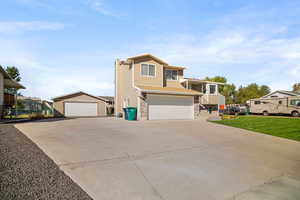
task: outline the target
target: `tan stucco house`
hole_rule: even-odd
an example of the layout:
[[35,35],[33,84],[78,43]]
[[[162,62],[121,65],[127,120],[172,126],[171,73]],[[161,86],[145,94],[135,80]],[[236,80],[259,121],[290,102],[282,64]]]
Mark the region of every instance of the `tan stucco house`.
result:
[[0,118],[4,117],[3,116],[3,110],[7,107],[12,107],[15,103],[15,94],[11,94],[7,89],[11,88],[18,89],[25,89],[25,87],[11,78],[5,70],[0,65]]
[[55,116],[76,117],[94,117],[107,116],[108,108],[113,105],[113,102],[111,98],[107,97],[94,96],[85,92],[79,91],[81,92],[77,92],[56,97],[52,98],[54,111]]
[[185,67],[171,65],[164,61],[150,54],[146,54],[138,56],[130,57],[125,60],[116,60],[115,65],[115,113],[119,116],[123,115],[123,108],[130,107],[136,107],[138,111],[137,116],[139,120],[174,119],[197,119],[202,111],[209,108],[211,109],[218,110],[219,105],[225,104],[225,98],[218,93],[218,85],[222,83],[211,82],[193,78],[185,78],[184,75]]

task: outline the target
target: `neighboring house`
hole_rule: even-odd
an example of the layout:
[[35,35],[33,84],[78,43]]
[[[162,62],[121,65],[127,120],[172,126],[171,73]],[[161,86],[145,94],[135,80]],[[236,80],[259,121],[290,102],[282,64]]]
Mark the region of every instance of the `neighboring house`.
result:
[[273,92],[272,92],[269,94],[262,97],[263,98],[282,98],[287,97],[300,96],[300,91],[295,92],[293,91],[278,90]]
[[113,107],[114,103],[114,97],[112,96],[99,96],[100,98],[105,99],[108,105],[112,105]]
[[3,112],[5,108],[14,106],[16,102],[15,101],[15,94],[13,94],[11,93],[7,90],[11,88],[18,89],[25,89],[25,87],[11,78],[5,70],[0,66],[0,118],[4,117],[3,116]]
[[73,93],[53,98],[52,100],[54,101],[53,105],[54,111],[55,116],[76,117],[89,117],[106,116],[107,114],[107,108],[110,104],[111,102],[109,99],[96,96],[83,92],[79,92]]
[[147,119],[151,120],[160,119],[195,119],[199,116],[202,109],[206,108],[218,110],[219,106],[225,104],[225,98],[218,93],[218,85],[222,83],[211,82],[192,78],[184,78],[184,72],[185,68],[180,66],[173,66],[158,58],[149,54],[132,57],[122,61],[116,59],[115,66],[115,112],[117,116],[123,115],[123,108],[130,107],[136,107],[138,111],[137,116],[139,120]]
[[51,102],[44,100],[41,99],[37,97],[30,97],[22,96],[18,96],[18,103],[20,108],[17,109],[18,114],[28,114],[39,113],[44,115],[49,116],[53,115],[53,107],[52,102]]
[[112,96],[98,96],[101,98],[106,100],[107,106],[107,115],[114,115],[114,97]]

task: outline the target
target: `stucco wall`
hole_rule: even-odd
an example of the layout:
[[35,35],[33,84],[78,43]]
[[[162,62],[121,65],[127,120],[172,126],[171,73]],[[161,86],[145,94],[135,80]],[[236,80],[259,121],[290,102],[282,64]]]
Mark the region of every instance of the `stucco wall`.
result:
[[129,106],[133,107],[137,107],[137,93],[135,88],[133,84],[133,68],[131,64],[121,64],[117,60],[116,64],[115,69],[116,67],[115,76],[116,93],[115,96],[116,96],[115,101],[115,112],[117,116],[119,113],[123,113],[123,103],[125,99],[128,99]]
[[4,78],[2,73],[0,73],[0,117],[2,117],[3,109],[4,95]]
[[64,103],[67,102],[93,102],[98,103],[98,116],[106,116],[106,103],[102,100],[97,99],[87,95],[83,94],[81,94],[81,95],[68,98],[55,101],[53,105],[56,117],[57,116],[64,116]]
[[201,97],[200,102],[200,103],[204,105],[209,104],[221,105],[225,104],[225,97],[222,95],[207,95],[205,94]]

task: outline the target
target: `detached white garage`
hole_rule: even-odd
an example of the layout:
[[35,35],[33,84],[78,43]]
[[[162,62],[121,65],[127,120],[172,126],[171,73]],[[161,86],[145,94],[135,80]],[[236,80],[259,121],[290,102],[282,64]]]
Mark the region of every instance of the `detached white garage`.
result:
[[54,103],[53,106],[55,111],[55,115],[57,116],[74,117],[91,117],[106,116],[107,114],[106,110],[107,106],[107,100],[100,97],[94,96],[84,92],[77,92],[75,93],[69,94],[54,98],[53,99]]
[[183,96],[161,95],[148,95],[147,99],[148,107],[148,119],[151,120],[155,120],[172,119],[170,120],[179,119],[188,119],[186,120],[194,119],[194,97],[192,96]]
[[69,117],[76,116],[81,116],[85,117],[90,116],[98,116],[98,104],[96,103],[82,102],[76,103],[78,102],[65,102],[65,116]]

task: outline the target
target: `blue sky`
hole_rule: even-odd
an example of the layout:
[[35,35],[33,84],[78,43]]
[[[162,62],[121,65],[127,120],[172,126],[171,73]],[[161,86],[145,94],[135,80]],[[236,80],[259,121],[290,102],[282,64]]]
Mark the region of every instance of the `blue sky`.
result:
[[203,78],[207,76],[221,75],[227,77],[228,81],[237,85],[245,85],[253,82],[269,85],[273,90],[280,89],[290,90],[293,83],[300,81],[300,0],[263,0],[150,0],[146,1],[130,0],[117,1],[110,0],[4,0],[1,2],[0,23],[0,64],[4,66],[15,65],[20,69],[22,76],[22,83],[28,88],[21,93],[28,96],[36,96],[46,99],[63,94],[81,90],[97,95],[113,95],[113,64],[115,59],[146,53],[150,53],[159,57],[172,64],[187,67],[185,75],[189,77]]

